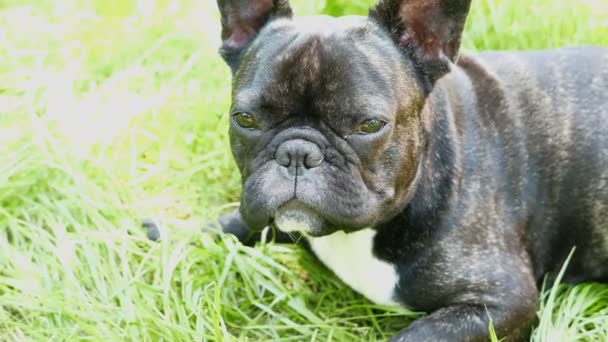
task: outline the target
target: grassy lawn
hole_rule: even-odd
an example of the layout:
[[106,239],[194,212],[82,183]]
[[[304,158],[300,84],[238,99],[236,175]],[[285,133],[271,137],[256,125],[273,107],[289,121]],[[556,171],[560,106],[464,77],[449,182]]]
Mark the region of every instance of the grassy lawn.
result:
[[[254,249],[242,247],[230,236],[217,241],[199,233],[203,222],[237,206],[240,184],[227,141],[227,111],[229,104],[229,71],[216,54],[219,38],[218,16],[214,0],[0,0],[0,340],[19,341],[144,341],[235,340],[352,341],[385,339],[419,315],[399,309],[376,307],[346,287],[299,248],[269,243]],[[546,48],[554,46],[591,44],[608,45],[608,2],[604,0],[475,0],[464,43],[465,50]],[[605,341],[608,335],[608,286],[585,284],[573,287],[558,286],[543,294],[534,341]],[[323,0],[293,0],[297,13],[363,14],[372,1]],[[144,216],[163,220],[165,238],[159,243],[148,242],[139,223]]]

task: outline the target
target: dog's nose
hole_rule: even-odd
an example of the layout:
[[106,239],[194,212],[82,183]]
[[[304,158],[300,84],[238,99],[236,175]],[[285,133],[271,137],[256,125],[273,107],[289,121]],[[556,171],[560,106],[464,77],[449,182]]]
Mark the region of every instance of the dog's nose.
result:
[[278,164],[289,169],[292,166],[302,166],[307,169],[315,168],[321,165],[324,159],[323,153],[317,144],[301,139],[296,139],[292,140],[289,140],[281,144],[276,151],[275,158]]

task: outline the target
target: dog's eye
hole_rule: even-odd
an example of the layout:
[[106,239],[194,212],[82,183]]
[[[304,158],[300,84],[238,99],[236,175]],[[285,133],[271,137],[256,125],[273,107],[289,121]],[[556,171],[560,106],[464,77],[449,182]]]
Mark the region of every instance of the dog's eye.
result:
[[233,114],[233,119],[236,124],[241,127],[247,129],[254,129],[259,128],[259,127],[255,118],[252,114],[242,112],[238,112],[238,113]]
[[363,122],[359,125],[357,133],[362,134],[370,134],[378,132],[387,124],[383,121],[378,119],[368,119]]

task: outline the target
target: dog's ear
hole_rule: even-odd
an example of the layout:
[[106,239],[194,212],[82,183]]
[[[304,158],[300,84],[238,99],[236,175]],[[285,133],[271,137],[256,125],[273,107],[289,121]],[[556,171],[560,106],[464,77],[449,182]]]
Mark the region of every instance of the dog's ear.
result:
[[396,44],[413,58],[416,65],[431,87],[435,82],[449,71],[450,65],[456,61],[463,31],[470,6],[471,0],[381,0],[369,13],[370,18],[389,31]]
[[235,71],[242,53],[255,37],[258,33],[271,19],[279,17],[286,17],[290,18],[293,15],[288,0],[217,0],[218,7],[221,15],[222,30],[221,35],[223,43],[220,49],[220,53],[232,70]]

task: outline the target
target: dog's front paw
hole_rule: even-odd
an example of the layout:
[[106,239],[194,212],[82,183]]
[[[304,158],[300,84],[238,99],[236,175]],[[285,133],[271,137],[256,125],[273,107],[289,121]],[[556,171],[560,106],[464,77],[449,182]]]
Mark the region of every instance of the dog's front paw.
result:
[[222,232],[228,234],[234,235],[241,242],[245,244],[251,239],[252,233],[247,226],[238,210],[228,213],[221,216],[217,219],[217,223]]
[[161,239],[161,228],[159,223],[155,220],[150,218],[142,219],[141,226],[147,230],[147,235],[148,239],[153,241],[157,241]]
[[[241,215],[238,209],[234,211],[220,216],[217,221],[223,233],[234,235],[242,243],[247,246],[252,246],[261,240],[263,235],[261,231],[254,231],[250,230]],[[275,229],[270,229],[266,239],[281,243],[293,243],[297,236],[296,234],[290,235]]]
[[524,341],[529,334],[530,323],[535,314],[534,302],[530,300],[537,294],[533,291],[525,296],[518,298],[514,296],[509,298],[510,302],[500,302],[492,306],[484,304],[462,304],[448,306],[437,310],[429,315],[415,321],[408,327],[389,340],[393,342],[461,342],[475,342],[488,341],[490,337],[489,325],[491,317],[495,331],[505,342]]
[[203,228],[203,232],[215,235],[219,237],[221,233],[235,236],[242,244],[249,246],[253,246],[256,242],[260,240],[260,233],[254,232],[249,229],[242,217],[238,209],[220,216],[216,221],[207,222]]
[[[234,236],[242,243],[248,246],[252,246],[256,243],[261,240],[262,233],[250,230],[238,210],[220,216],[217,220],[206,222],[201,229],[204,234],[208,234],[212,236],[219,237],[223,234],[229,234]],[[164,230],[161,224],[156,220],[148,218],[142,220],[141,226],[146,229],[148,240],[157,241],[163,238]],[[282,232],[271,230],[270,239],[281,243],[289,243],[293,242],[294,237]]]
[[[203,226],[202,231],[203,233],[218,237],[223,233],[230,234],[236,236],[239,241],[247,245],[253,245],[258,240],[255,240],[256,234],[252,232],[248,229],[239,212],[237,210],[221,216],[215,221],[206,222]],[[146,229],[148,239],[154,241],[162,240],[165,230],[159,221],[151,218],[146,218],[141,221],[141,226]]]
[[424,323],[412,328],[408,328],[401,331],[391,338],[390,337],[389,342],[444,342],[465,341],[459,335],[455,335],[450,338],[444,335],[444,333],[437,329],[433,329],[433,325]]

